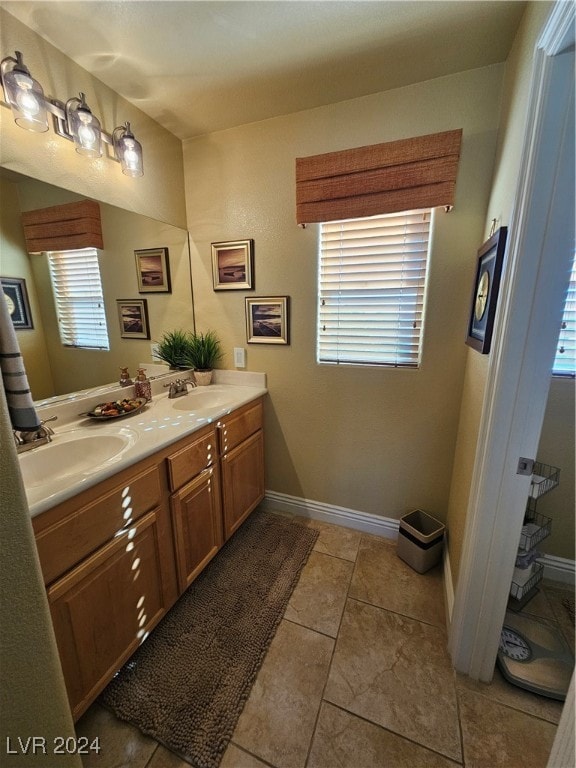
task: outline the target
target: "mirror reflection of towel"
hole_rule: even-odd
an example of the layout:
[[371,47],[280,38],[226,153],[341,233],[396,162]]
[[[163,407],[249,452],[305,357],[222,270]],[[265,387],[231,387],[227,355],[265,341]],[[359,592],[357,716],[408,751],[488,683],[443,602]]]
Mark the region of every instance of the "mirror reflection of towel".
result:
[[40,427],[40,421],[36,412],[26,374],[23,360],[16,335],[4,296],[0,294],[0,368],[10,417],[13,429],[20,431],[37,431]]

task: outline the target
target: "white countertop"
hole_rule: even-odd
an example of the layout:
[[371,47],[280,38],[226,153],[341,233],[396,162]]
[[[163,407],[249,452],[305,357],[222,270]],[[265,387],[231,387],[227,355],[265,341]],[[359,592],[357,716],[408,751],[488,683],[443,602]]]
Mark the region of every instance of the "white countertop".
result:
[[[84,438],[96,435],[123,435],[128,444],[120,454],[93,467],[87,460],[73,473],[64,466],[57,470],[48,480],[29,485],[24,474],[24,483],[31,516],[38,514],[98,483],[208,424],[216,422],[231,411],[266,394],[266,375],[258,373],[230,371],[215,371],[214,383],[209,386],[190,389],[187,397],[170,399],[166,391],[160,390],[144,408],[134,415],[112,420],[100,421],[79,414],[93,408],[96,403],[132,396],[133,388],[111,392],[94,400],[94,396],[40,409],[40,417],[44,419],[56,414],[58,418],[52,425],[55,433],[51,443],[19,455],[20,464],[27,461],[26,457],[34,455],[36,464],[56,446],[61,445],[72,439],[82,438],[74,444],[81,450]],[[216,402],[207,407],[201,402],[207,395]]]

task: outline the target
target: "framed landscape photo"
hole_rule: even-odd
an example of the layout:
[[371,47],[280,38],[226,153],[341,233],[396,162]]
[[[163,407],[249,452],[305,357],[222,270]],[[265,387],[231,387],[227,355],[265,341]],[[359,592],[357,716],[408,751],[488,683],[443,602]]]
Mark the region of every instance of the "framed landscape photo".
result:
[[278,297],[262,297],[246,298],[246,308],[247,342],[263,344],[289,344],[289,296],[280,296]]
[[128,339],[150,339],[147,303],[146,299],[119,299],[117,302],[121,335],[121,338]]
[[24,278],[16,278],[0,277],[0,281],[4,296],[13,325],[16,330],[23,329],[32,329],[33,325],[26,286]]
[[161,248],[137,250],[134,251],[135,257],[139,293],[171,293],[171,287],[168,248]]
[[212,265],[214,290],[244,290],[253,288],[253,262],[254,240],[242,240],[212,243]]
[[483,245],[478,252],[478,261],[473,291],[466,343],[482,354],[488,354],[490,350],[500,283],[500,277],[503,263],[507,233],[507,227],[500,227]]

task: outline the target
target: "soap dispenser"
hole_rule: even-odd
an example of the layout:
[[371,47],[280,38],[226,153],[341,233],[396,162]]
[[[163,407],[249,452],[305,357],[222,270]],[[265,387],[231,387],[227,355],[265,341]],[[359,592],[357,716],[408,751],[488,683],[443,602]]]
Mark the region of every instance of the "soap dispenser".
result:
[[120,370],[121,370],[119,382],[120,386],[125,387],[130,386],[134,383],[131,378],[127,367],[121,367]]
[[151,382],[146,376],[146,372],[144,368],[139,368],[134,384],[135,388],[135,396],[138,397],[144,398],[148,401],[152,400],[151,389]]

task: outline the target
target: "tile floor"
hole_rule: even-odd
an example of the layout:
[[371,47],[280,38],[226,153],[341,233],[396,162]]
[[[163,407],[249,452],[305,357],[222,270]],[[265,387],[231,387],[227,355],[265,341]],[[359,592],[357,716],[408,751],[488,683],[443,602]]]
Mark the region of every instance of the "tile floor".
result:
[[[477,683],[452,672],[447,650],[441,567],[419,575],[397,557],[394,542],[316,521],[305,521],[321,532],[297,585],[221,763],[221,768],[446,768],[459,765],[468,768],[545,768],[563,704],[535,695],[508,684],[497,671],[491,685]],[[84,768],[189,768],[187,763],[96,704],[92,706],[77,725],[78,734],[100,738],[101,753],[85,759]],[[575,630],[561,602],[568,588],[550,583],[524,609],[558,623],[573,648]]]

